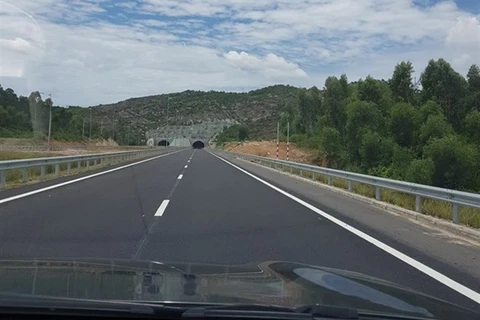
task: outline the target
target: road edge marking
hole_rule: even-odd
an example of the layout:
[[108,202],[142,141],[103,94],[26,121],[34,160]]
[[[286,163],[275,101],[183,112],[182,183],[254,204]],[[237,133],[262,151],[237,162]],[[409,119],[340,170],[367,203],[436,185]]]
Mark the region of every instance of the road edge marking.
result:
[[359,230],[321,210],[301,199],[279,188],[232,163],[217,155],[207,151],[210,154],[231,166],[256,180],[280,193],[314,212],[337,225],[359,237],[387,253],[391,255],[432,278],[477,303],[480,303],[480,294],[435,270],[386,244]]
[[85,180],[120,170],[140,164],[161,158],[166,156],[171,155],[187,150],[187,149],[177,151],[168,153],[146,159],[119,167],[100,172],[86,176],[64,182],[46,187],[39,189],[33,190],[28,192],[13,196],[4,199],[0,199],[0,204],[8,203],[9,202],[23,198],[43,192],[47,191],[68,185]]

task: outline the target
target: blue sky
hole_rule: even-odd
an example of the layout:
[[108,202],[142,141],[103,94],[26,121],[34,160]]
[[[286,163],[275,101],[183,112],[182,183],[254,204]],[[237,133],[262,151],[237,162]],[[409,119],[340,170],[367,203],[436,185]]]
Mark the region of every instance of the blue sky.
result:
[[63,105],[80,105],[85,106],[118,101],[131,97],[193,89],[243,91],[279,83],[308,87],[315,85],[322,88],[326,76],[346,73],[351,81],[370,75],[380,78],[389,78],[396,63],[406,59],[413,62],[418,76],[430,58],[445,58],[463,75],[473,63],[479,64],[479,0],[438,1],[434,0],[163,0],[114,1],[110,0],[0,0],[0,46],[0,84],[10,86],[23,95],[35,90],[53,93],[56,103]]

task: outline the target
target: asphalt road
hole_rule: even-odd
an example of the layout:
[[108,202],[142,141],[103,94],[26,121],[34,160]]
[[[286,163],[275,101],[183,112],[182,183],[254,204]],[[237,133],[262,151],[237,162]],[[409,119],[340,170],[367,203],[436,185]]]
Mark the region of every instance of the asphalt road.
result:
[[[355,271],[397,283],[480,311],[480,305],[343,228],[230,165],[204,150],[187,150],[89,179],[12,201],[0,204],[0,258],[51,258],[74,257],[113,258],[219,264],[242,264],[272,260],[293,261]],[[480,287],[480,280],[457,273],[445,274],[464,285],[475,289]],[[0,200],[25,192],[32,186],[0,193]],[[424,252],[424,257],[431,268],[436,269],[437,260]]]

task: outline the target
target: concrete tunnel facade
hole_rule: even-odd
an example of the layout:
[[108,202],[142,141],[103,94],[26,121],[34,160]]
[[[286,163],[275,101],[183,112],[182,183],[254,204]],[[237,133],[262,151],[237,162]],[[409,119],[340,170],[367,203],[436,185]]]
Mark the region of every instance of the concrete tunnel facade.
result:
[[187,147],[189,146],[195,149],[204,149],[207,144],[205,140],[201,139],[176,138],[169,139],[167,138],[161,138],[157,140],[156,141],[155,145],[157,146],[168,147],[168,146],[175,147]]

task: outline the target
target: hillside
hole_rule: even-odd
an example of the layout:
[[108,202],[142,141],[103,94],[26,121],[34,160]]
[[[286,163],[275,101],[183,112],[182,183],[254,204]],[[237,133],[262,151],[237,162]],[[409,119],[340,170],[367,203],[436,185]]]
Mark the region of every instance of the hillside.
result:
[[[269,139],[275,136],[275,124],[281,111],[287,103],[295,104],[299,89],[291,86],[278,85],[243,93],[187,91],[176,93],[133,98],[121,102],[84,108],[78,106],[62,107],[52,106],[52,139],[77,142],[91,139],[112,139],[122,145],[144,145],[147,131],[167,125],[167,108],[168,110],[168,125],[188,125],[208,122],[227,123],[237,123],[247,125],[250,130],[250,138]],[[12,89],[3,89],[0,85],[0,138],[33,138],[47,140],[49,109],[54,102],[49,98],[43,100],[40,92],[32,92],[29,97],[17,96]]]
[[298,89],[291,86],[278,85],[243,93],[188,91],[178,93],[157,95],[130,99],[113,104],[93,106],[92,116],[96,123],[100,122],[105,126],[110,126],[112,121],[116,121],[118,131],[132,130],[131,135],[137,135],[150,129],[154,129],[167,125],[167,108],[168,110],[168,125],[189,125],[195,123],[222,121],[234,122],[248,125],[251,137],[257,139],[268,139],[275,136],[275,124],[286,103],[296,103]]

